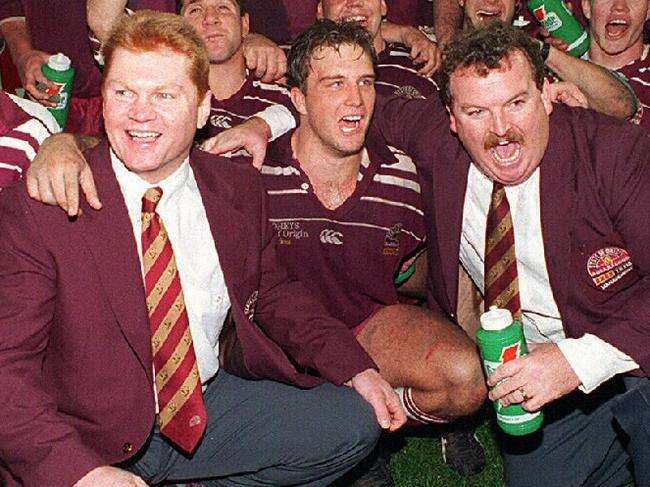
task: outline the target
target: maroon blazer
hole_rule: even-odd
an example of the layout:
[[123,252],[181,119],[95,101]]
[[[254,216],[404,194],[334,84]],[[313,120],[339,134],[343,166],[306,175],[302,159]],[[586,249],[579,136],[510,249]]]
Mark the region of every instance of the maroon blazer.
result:
[[[137,452],[148,437],[154,423],[154,404],[149,326],[139,259],[127,210],[109,161],[107,142],[87,153],[104,207],[96,212],[83,203],[83,216],[71,223],[62,211],[30,200],[22,183],[11,187],[0,194],[0,404],[4,405],[0,425],[0,463],[5,465],[4,479],[7,485],[71,485],[96,466],[122,462]],[[266,197],[258,173],[251,167],[196,151],[191,154],[191,164],[200,190],[231,299],[233,319],[249,375],[309,387],[325,380],[340,384],[374,364],[343,324],[331,318],[276,262],[274,244],[266,216]],[[320,378],[299,373],[296,365],[319,372]]]
[[[553,295],[560,311],[566,335],[578,338],[587,332],[596,335],[633,357],[647,376],[650,372],[650,139],[644,130],[635,125],[586,110],[556,105],[550,117],[550,142],[540,166],[541,221],[546,263]],[[454,318],[457,306],[458,266],[463,207],[470,159],[457,138],[450,131],[448,117],[439,99],[426,101],[393,99],[382,103],[376,115],[379,129],[390,143],[403,149],[417,160],[425,211],[430,269],[429,290],[433,301]]]

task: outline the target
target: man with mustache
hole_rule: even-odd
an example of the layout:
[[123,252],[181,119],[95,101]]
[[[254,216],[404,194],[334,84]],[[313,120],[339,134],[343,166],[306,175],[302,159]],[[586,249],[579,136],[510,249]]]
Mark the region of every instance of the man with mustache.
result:
[[[508,308],[521,320],[532,353],[500,366],[488,380],[491,399],[506,405],[520,402],[527,411],[545,410],[546,421],[540,434],[522,438],[504,438],[503,448],[506,479],[508,486],[587,485],[622,485],[634,476],[638,486],[650,483],[649,439],[650,385],[647,377],[650,366],[650,254],[646,248],[650,235],[646,217],[650,204],[650,141],[643,129],[588,111],[552,105],[539,50],[524,32],[496,22],[489,26],[465,32],[448,45],[440,83],[449,119],[435,101],[390,100],[378,111],[377,119],[386,138],[412,155],[418,164],[427,218],[427,251],[440,259],[429,267],[429,290],[436,303],[452,316],[456,309],[457,261],[463,265],[486,298],[486,303]],[[501,225],[492,227],[491,206],[501,208]]]

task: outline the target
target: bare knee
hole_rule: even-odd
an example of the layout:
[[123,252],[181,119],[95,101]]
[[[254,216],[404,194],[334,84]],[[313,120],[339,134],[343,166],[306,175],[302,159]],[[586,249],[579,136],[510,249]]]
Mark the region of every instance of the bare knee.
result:
[[474,346],[469,345],[458,347],[454,350],[444,354],[445,360],[444,366],[440,368],[444,376],[443,381],[447,403],[448,415],[453,416],[465,416],[473,414],[482,406],[487,396],[487,390],[478,352]]

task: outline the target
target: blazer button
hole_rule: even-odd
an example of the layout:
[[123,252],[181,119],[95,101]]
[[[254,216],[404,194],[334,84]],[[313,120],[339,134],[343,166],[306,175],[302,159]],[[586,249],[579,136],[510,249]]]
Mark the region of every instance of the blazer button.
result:
[[122,449],[123,453],[130,453],[133,451],[134,447],[132,443],[128,442],[127,442],[123,444]]

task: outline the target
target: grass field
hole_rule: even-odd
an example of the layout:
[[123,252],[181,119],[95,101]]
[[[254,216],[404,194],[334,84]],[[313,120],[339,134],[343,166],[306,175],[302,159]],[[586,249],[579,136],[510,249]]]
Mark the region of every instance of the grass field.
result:
[[401,435],[397,435],[389,440],[389,448],[395,452],[391,457],[390,467],[398,487],[500,487],[504,486],[503,477],[503,468],[494,433],[489,422],[485,422],[477,431],[478,436],[486,451],[487,460],[485,469],[479,474],[472,476],[462,477],[446,466],[442,458],[440,442],[437,431],[425,429],[411,430]]
[[[477,475],[466,477],[460,476],[446,466],[443,461],[438,433],[434,430],[420,429],[407,431],[403,434],[392,437],[388,441],[388,447],[394,452],[391,458],[390,467],[396,482],[397,487],[504,487],[503,468],[495,434],[489,421],[485,421],[477,430],[478,436],[485,449],[487,459],[485,469]],[[633,483],[624,487],[634,487]],[[548,486],[552,487],[569,487],[567,486]]]

